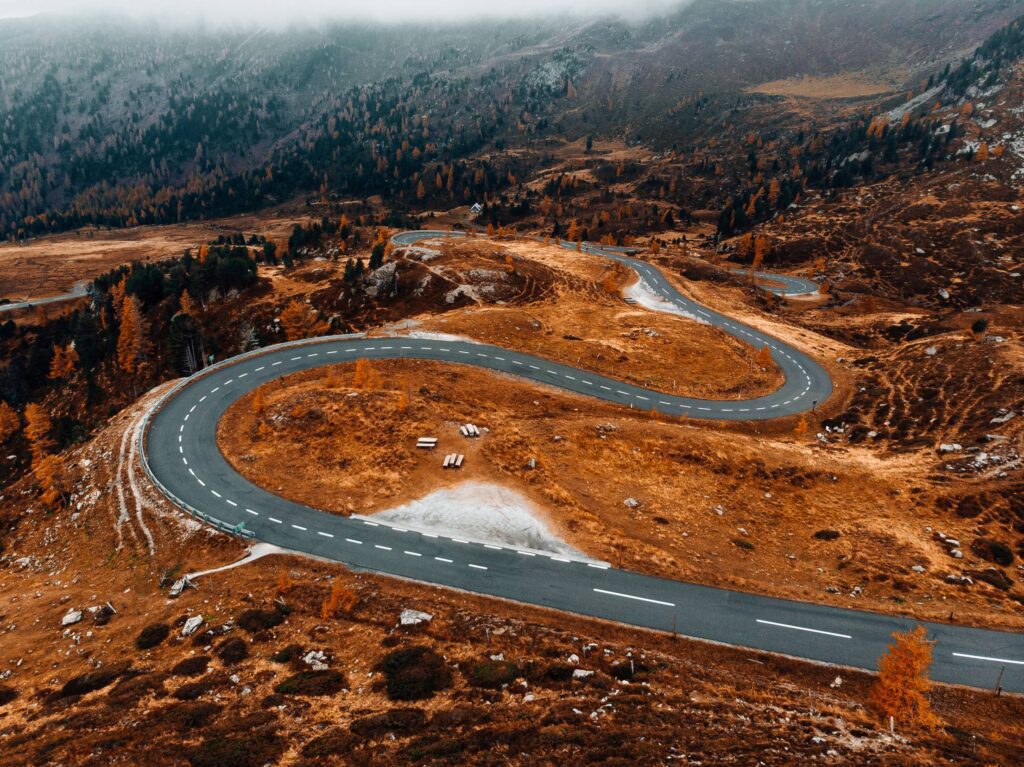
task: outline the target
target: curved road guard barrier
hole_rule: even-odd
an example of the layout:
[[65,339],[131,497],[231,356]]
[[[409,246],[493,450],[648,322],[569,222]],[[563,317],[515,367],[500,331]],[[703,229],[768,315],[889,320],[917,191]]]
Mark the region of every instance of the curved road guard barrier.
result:
[[[297,371],[363,357],[424,359],[475,365],[632,407],[669,413],[690,412],[697,417],[739,420],[776,417],[809,409],[814,398],[823,401],[832,390],[826,371],[801,352],[681,297],[655,268],[622,254],[588,246],[588,252],[626,262],[663,297],[751,343],[768,344],[786,375],[786,383],[775,394],[746,402],[705,401],[664,395],[539,358],[483,344],[398,337],[337,336],[283,344],[226,360],[180,383],[160,399],[140,436],[144,466],[154,481],[177,505],[222,528],[292,550],[342,562],[352,567],[712,641],[852,667],[873,669],[895,630],[908,630],[915,622],[896,617],[759,596],[674,581],[611,568],[607,564],[481,544],[327,513],[273,495],[239,475],[222,456],[216,442],[216,425],[233,402],[257,386]],[[934,679],[991,688],[1001,675],[1004,689],[1024,692],[1024,635],[926,622],[935,644]],[[448,233],[404,233],[395,240],[404,243]]]

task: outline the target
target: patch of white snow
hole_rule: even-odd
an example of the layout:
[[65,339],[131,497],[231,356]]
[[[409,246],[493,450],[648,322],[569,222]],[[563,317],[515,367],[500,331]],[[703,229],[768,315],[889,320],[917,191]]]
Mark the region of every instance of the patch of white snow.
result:
[[624,291],[624,296],[633,300],[638,304],[650,310],[672,314],[707,325],[704,320],[669,301],[660,295],[646,282],[641,278],[629,286]]
[[539,510],[526,497],[511,489],[495,484],[469,481],[450,488],[439,489],[423,497],[397,507],[374,514],[372,520],[419,531],[477,542],[587,559],[585,555],[558,538],[540,518]]

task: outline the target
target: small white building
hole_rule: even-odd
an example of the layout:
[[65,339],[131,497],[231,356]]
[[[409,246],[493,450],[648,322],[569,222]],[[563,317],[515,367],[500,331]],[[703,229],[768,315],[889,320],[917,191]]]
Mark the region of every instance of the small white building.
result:
[[478,202],[474,203],[470,209],[470,213],[473,215],[478,215],[483,211],[483,206]]

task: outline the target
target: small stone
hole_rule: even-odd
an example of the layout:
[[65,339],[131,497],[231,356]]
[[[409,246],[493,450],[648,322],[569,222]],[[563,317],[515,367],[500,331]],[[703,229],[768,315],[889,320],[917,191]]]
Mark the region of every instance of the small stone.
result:
[[203,622],[203,617],[200,615],[195,615],[188,619],[183,626],[181,634],[184,636],[190,636],[196,631]]
[[67,626],[72,625],[81,621],[83,616],[81,611],[71,609],[63,617],[61,621],[61,626]]
[[433,618],[432,614],[426,613],[421,611],[410,609],[403,609],[400,615],[400,625],[406,626],[417,625],[431,622]]
[[639,501],[635,498],[629,497],[624,500],[624,505],[629,508],[636,508],[641,505]]
[[576,669],[573,672],[573,678],[580,680],[588,678],[594,675],[595,672],[592,670]]

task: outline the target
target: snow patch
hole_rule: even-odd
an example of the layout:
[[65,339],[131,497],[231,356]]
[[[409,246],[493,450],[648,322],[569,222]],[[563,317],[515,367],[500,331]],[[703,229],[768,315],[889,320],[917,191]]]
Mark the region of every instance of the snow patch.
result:
[[442,333],[427,331],[414,331],[407,334],[405,337],[419,339],[428,340],[447,341],[473,343],[479,343],[479,341],[460,335]]
[[250,548],[245,557],[232,563],[215,568],[199,572],[189,574],[184,577],[190,581],[194,581],[200,577],[228,570],[257,560],[265,556],[275,554],[283,554],[292,553],[287,550],[271,544],[265,543],[257,543]]
[[624,296],[632,299],[638,304],[650,310],[672,314],[704,324],[708,324],[696,315],[686,311],[677,305],[667,300],[655,292],[649,284],[641,278],[625,289]]
[[400,506],[374,514],[372,520],[424,532],[502,546],[587,559],[585,555],[567,544],[555,535],[539,517],[539,511],[527,498],[515,491],[500,485],[471,481],[449,488],[444,488]]

